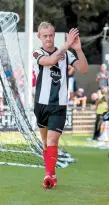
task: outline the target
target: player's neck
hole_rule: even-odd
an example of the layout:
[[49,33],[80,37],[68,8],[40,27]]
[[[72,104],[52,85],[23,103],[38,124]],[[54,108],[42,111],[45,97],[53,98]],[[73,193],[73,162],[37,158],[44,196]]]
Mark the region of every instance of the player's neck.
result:
[[53,52],[55,49],[54,45],[53,47],[47,47],[43,46],[42,48],[46,51],[49,52]]

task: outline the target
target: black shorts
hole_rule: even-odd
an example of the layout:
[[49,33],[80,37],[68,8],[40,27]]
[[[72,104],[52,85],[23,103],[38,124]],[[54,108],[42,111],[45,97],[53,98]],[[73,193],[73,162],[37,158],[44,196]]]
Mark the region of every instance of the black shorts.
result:
[[37,119],[37,124],[39,128],[43,128],[47,127],[49,131],[50,130],[55,131],[61,133],[63,132],[61,131],[63,131],[66,119],[66,106],[52,105],[47,105],[36,103],[35,105],[34,112]]

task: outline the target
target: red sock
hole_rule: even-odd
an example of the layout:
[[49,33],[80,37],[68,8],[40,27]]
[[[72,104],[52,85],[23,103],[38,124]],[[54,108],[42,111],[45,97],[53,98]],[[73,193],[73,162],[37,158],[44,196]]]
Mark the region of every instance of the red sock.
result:
[[56,146],[48,146],[47,151],[47,156],[46,167],[47,175],[51,175],[49,176],[55,175],[55,170],[58,154],[58,147]]
[[[43,158],[44,158],[45,170],[46,170],[47,156],[47,149],[43,149]],[[47,172],[48,171],[46,171],[46,172]]]

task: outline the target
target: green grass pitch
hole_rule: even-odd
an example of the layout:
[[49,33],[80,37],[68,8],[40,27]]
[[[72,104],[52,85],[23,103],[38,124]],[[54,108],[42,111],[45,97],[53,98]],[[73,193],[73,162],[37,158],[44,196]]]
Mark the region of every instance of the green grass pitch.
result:
[[[77,136],[75,137],[71,135],[66,135],[61,138],[60,142],[65,148],[68,152],[72,154],[73,157],[77,159],[77,162],[71,164],[66,168],[62,169],[62,168],[57,169],[58,184],[56,189],[46,190],[42,189],[42,182],[44,175],[44,168],[32,168],[18,167],[4,166],[0,166],[0,205],[52,205],[109,205],[109,165],[108,150],[103,150],[92,148],[82,148],[85,143],[85,137]],[[78,144],[80,146],[75,146]]]

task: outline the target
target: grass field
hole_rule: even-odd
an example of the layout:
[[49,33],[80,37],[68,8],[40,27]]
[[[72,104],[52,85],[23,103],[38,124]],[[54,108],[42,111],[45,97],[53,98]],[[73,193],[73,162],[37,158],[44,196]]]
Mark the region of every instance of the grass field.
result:
[[42,182],[44,175],[44,168],[28,168],[18,167],[4,166],[0,166],[0,205],[42,205],[40,204],[47,205],[81,205],[109,205],[109,165],[108,150],[103,150],[92,148],[83,148],[86,142],[85,137],[77,136],[75,137],[71,135],[63,136],[60,141],[67,151],[72,154],[73,157],[77,159],[77,162],[70,164],[67,168],[63,169],[61,168],[57,169],[58,184],[56,189],[48,190],[44,190],[42,187]]

